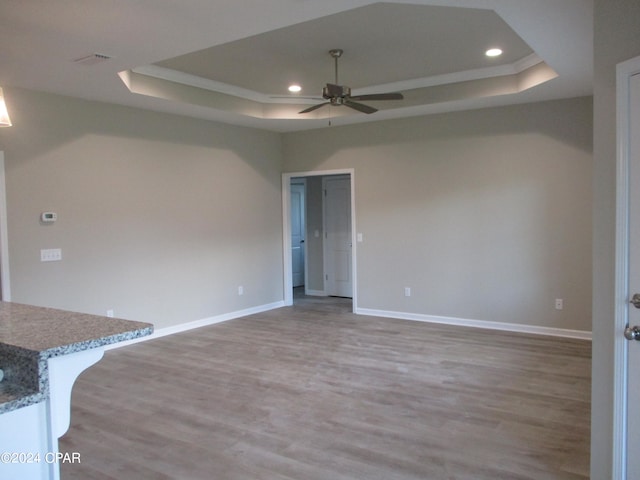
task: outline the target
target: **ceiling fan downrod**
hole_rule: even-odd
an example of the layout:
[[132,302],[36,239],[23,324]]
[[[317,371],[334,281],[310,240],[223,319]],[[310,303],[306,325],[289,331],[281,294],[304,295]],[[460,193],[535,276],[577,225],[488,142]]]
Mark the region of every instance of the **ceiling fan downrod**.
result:
[[344,50],[340,49],[333,49],[329,51],[329,53],[334,59],[335,73],[335,84],[337,85],[339,84],[338,77],[338,60],[342,55]]

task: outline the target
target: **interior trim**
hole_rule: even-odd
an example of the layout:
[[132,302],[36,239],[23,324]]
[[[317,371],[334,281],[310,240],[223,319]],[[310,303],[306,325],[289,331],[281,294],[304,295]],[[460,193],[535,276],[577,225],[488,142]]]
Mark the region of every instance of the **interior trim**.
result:
[[11,301],[10,275],[9,264],[8,234],[7,215],[6,188],[4,151],[0,151],[0,277],[1,301]]
[[445,324],[455,326],[470,327],[513,332],[520,333],[552,336],[578,339],[583,340],[592,340],[592,332],[579,330],[574,330],[550,327],[518,324],[479,320],[429,315],[404,312],[378,310],[372,309],[360,308],[355,312],[362,315],[391,318],[429,323]]
[[185,332],[190,330],[207,326],[254,314],[260,313],[283,307],[284,303],[281,301],[271,303],[223,314],[198,320],[164,328],[157,329],[150,335],[126,341],[108,345],[104,347],[105,351],[122,347],[137,343],[155,339],[169,335]]
[[[294,95],[286,96],[259,92],[234,85],[213,80],[156,65],[143,65],[129,70],[133,73],[171,82],[229,95],[265,104],[315,104],[324,99]],[[533,53],[511,64],[482,68],[407,80],[353,89],[353,95],[359,95],[379,93],[386,91],[402,91],[490,78],[519,74],[543,62],[539,56]]]

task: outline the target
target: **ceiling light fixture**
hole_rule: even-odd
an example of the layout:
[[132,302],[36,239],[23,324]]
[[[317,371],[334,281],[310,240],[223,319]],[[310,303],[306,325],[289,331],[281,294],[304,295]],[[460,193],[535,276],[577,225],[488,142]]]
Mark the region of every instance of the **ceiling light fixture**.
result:
[[0,88],[0,127],[8,127],[12,126],[12,124],[9,116],[4,98],[2,88]]
[[301,91],[302,90],[301,86],[296,84],[293,84],[288,87],[289,92],[293,93],[297,93]]
[[496,57],[502,54],[503,52],[501,49],[497,48],[490,48],[492,49],[488,49],[485,53],[486,56],[491,57]]

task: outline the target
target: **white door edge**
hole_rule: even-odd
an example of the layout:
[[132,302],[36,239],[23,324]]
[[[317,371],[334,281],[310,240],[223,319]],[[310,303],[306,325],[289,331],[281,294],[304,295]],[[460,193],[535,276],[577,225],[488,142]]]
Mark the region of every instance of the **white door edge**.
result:
[[623,332],[628,322],[628,297],[629,213],[629,189],[630,105],[630,78],[634,75],[640,73],[640,56],[617,65],[616,78],[617,113],[616,126],[617,132],[616,175],[616,200],[615,283],[615,311],[613,328],[614,348],[614,408],[612,458],[612,480],[626,480],[627,438],[627,380],[628,370],[627,357],[628,341],[623,337]]
[[357,282],[356,229],[355,188],[355,172],[353,168],[343,169],[300,172],[282,173],[282,204],[283,232],[282,236],[283,240],[283,287],[284,291],[283,300],[285,306],[289,306],[293,305],[293,291],[291,251],[291,240],[290,236],[291,228],[291,215],[290,211],[291,207],[290,188],[291,179],[295,177],[327,176],[336,175],[349,175],[350,179],[351,195],[351,209],[352,243],[353,247],[352,252],[352,285],[353,289],[352,306],[352,311],[357,312]]
[[3,301],[11,301],[10,277],[9,264],[8,235],[7,228],[7,213],[6,190],[4,152],[0,150],[0,273],[1,295]]

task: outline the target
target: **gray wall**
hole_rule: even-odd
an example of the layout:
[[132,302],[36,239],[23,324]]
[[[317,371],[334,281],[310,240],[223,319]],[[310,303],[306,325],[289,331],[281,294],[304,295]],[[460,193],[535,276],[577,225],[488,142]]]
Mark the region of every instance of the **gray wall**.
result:
[[[355,168],[357,231],[364,234],[364,242],[358,244],[358,307],[371,309],[591,331],[591,221],[592,105],[590,97],[568,100],[464,112],[286,134],[284,138],[285,171],[317,171],[342,168]],[[565,310],[554,309],[555,298],[564,298]],[[404,286],[412,287],[412,297],[404,297]]]
[[594,272],[593,295],[593,347],[592,436],[591,475],[593,479],[611,478],[612,459],[613,387],[613,337],[622,333],[613,331],[614,311],[615,227],[616,118],[616,64],[640,55],[640,29],[637,24],[640,17],[640,3],[636,0],[595,0],[594,72],[594,233],[593,268]]
[[[282,300],[281,180],[281,138],[277,134],[17,89],[5,88],[14,126],[0,131],[0,149],[5,152],[12,301],[101,314],[112,308],[116,316],[152,322],[159,328],[276,302]],[[62,248],[62,262],[41,263],[39,257],[42,248]],[[57,211],[59,220],[53,225],[40,225],[39,214],[46,210]],[[238,296],[238,285],[244,285],[244,296]]]

